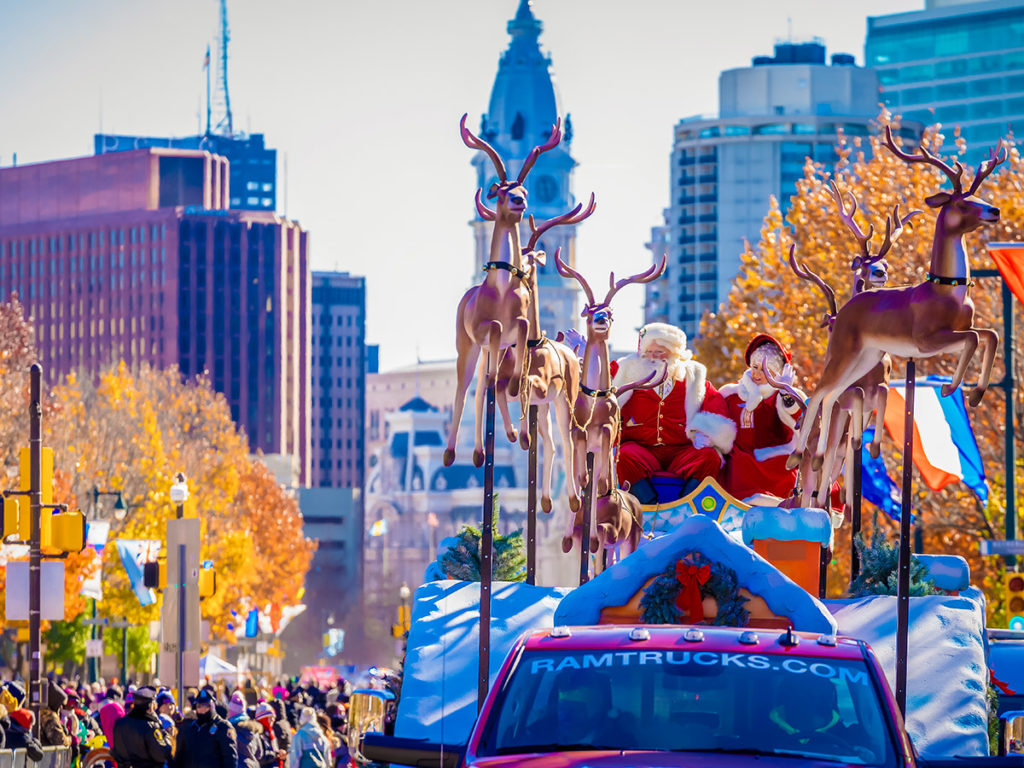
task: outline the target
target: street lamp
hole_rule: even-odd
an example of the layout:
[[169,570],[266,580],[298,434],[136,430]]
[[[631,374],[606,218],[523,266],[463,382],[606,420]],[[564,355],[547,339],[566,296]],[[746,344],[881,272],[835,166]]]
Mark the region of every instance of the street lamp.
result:
[[[177,578],[178,588],[177,600],[178,606],[178,615],[177,678],[176,692],[178,702],[183,701],[184,691],[183,677],[184,673],[184,660],[185,629],[187,617],[186,596],[183,588],[185,584],[186,558],[185,554],[186,546],[183,544],[179,546],[178,567],[179,573],[171,577]],[[179,471],[175,476],[175,482],[170,486],[169,493],[170,500],[176,505],[177,517],[178,521],[184,519],[184,504],[190,496],[185,474]]]
[[184,504],[189,497],[189,491],[185,475],[179,471],[175,476],[175,483],[172,484],[169,491],[170,500],[177,505],[177,518],[180,519],[184,518]]

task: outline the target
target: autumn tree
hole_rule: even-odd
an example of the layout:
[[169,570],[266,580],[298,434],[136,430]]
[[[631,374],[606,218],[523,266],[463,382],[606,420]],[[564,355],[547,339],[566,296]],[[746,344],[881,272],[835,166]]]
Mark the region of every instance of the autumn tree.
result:
[[[898,202],[902,212],[921,210],[889,254],[889,286],[920,284],[928,272],[936,212],[924,200],[948,184],[948,178],[933,166],[921,163],[907,164],[885,148],[879,134],[867,138],[839,139],[839,160],[831,174],[820,164],[809,162],[784,215],[773,198],[758,241],[747,245],[731,292],[717,313],[705,315],[695,347],[713,382],[733,381],[743,372],[743,349],[756,332],[770,331],[791,349],[800,384],[810,393],[814,389],[828,341],[828,331],[819,323],[827,308],[818,288],[795,277],[787,262],[789,247],[795,244],[797,256],[835,288],[840,305],[849,297],[852,286],[851,260],[860,250],[852,233],[840,219],[827,185],[830,178],[859,201],[857,219],[864,230],[873,224],[876,234],[884,231],[885,218]],[[1000,559],[978,557],[978,538],[1002,538],[1004,522],[1004,394],[991,388],[979,407],[969,411],[990,483],[990,503],[983,508],[969,490],[958,483],[933,493],[917,479],[914,507],[923,527],[927,552],[958,553],[970,561],[973,582],[993,595],[1003,566]],[[1000,221],[969,234],[966,241],[973,269],[994,267],[985,249],[986,241],[1024,241],[1024,162],[1012,141],[1008,141],[1008,158],[982,186],[979,195],[1001,210]],[[976,308],[975,325],[1002,331],[1001,281],[981,278],[970,292]],[[836,562],[828,580],[834,593],[846,584],[849,577],[849,526],[838,530]],[[919,361],[918,375],[952,373],[956,360],[952,354]],[[901,455],[886,434],[882,449],[891,477],[897,477]],[[926,129],[921,143],[939,156],[943,138],[939,124]],[[1000,345],[992,380],[999,382],[1004,366]],[[1018,344],[1012,362],[1018,378],[1024,356]],[[903,378],[905,360],[895,358],[893,379]],[[977,376],[979,354],[968,370],[968,382]],[[1018,413],[1024,403],[1024,388],[1015,389]],[[884,111],[879,119],[880,126],[893,121],[890,115]],[[963,139],[956,138],[960,155],[967,148]],[[1000,609],[990,600],[990,611]]]

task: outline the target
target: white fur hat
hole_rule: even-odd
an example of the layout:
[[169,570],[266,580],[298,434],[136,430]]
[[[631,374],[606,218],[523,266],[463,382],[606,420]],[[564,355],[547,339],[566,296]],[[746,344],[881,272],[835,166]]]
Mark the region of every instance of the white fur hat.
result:
[[679,328],[665,323],[649,323],[641,328],[639,332],[638,351],[642,356],[652,342],[657,342],[673,351],[680,360],[688,360],[692,358],[692,352],[687,349],[687,338],[685,332]]

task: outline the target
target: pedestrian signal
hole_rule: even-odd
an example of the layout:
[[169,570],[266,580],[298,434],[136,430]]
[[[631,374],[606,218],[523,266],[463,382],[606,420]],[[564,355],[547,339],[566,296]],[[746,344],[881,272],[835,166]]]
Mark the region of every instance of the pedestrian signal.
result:
[[161,559],[157,561],[144,563],[143,574],[144,577],[143,582],[145,587],[153,589],[163,589],[167,587],[166,572],[166,560]]
[[[41,504],[46,505],[53,504],[53,478],[54,456],[53,449],[49,447],[41,447]],[[26,446],[21,448],[19,458],[20,490],[31,490],[31,448]]]
[[[14,496],[4,497],[3,504],[4,517],[3,528],[3,539],[12,541],[29,542],[31,533],[30,529],[31,518],[28,512],[29,507],[27,500]],[[25,511],[23,515],[21,511],[22,507]]]
[[200,599],[211,597],[216,593],[216,575],[213,568],[204,568],[199,570],[198,582]]
[[1024,574],[1018,573],[1007,573],[1005,577],[1006,596],[1007,602],[1008,628],[1018,630],[1024,630]]

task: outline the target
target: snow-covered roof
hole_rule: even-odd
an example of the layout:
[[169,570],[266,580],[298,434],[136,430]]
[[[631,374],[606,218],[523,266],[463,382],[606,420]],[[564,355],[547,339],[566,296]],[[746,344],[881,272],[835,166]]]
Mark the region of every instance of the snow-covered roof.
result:
[[788,509],[777,507],[761,507],[751,507],[745,512],[742,524],[743,542],[749,546],[755,541],[771,539],[781,541],[804,541],[813,542],[831,548],[833,543],[833,530],[829,514],[822,508],[798,508]]
[[673,563],[690,552],[699,552],[710,560],[722,563],[736,572],[740,586],[764,600],[770,610],[776,615],[789,618],[797,630],[833,634],[837,625],[823,604],[748,547],[732,538],[711,518],[699,514],[685,519],[673,532],[643,544],[638,550],[566,596],[555,611],[555,624],[560,625],[589,625],[599,623],[602,608],[625,605],[651,577],[661,574]]

